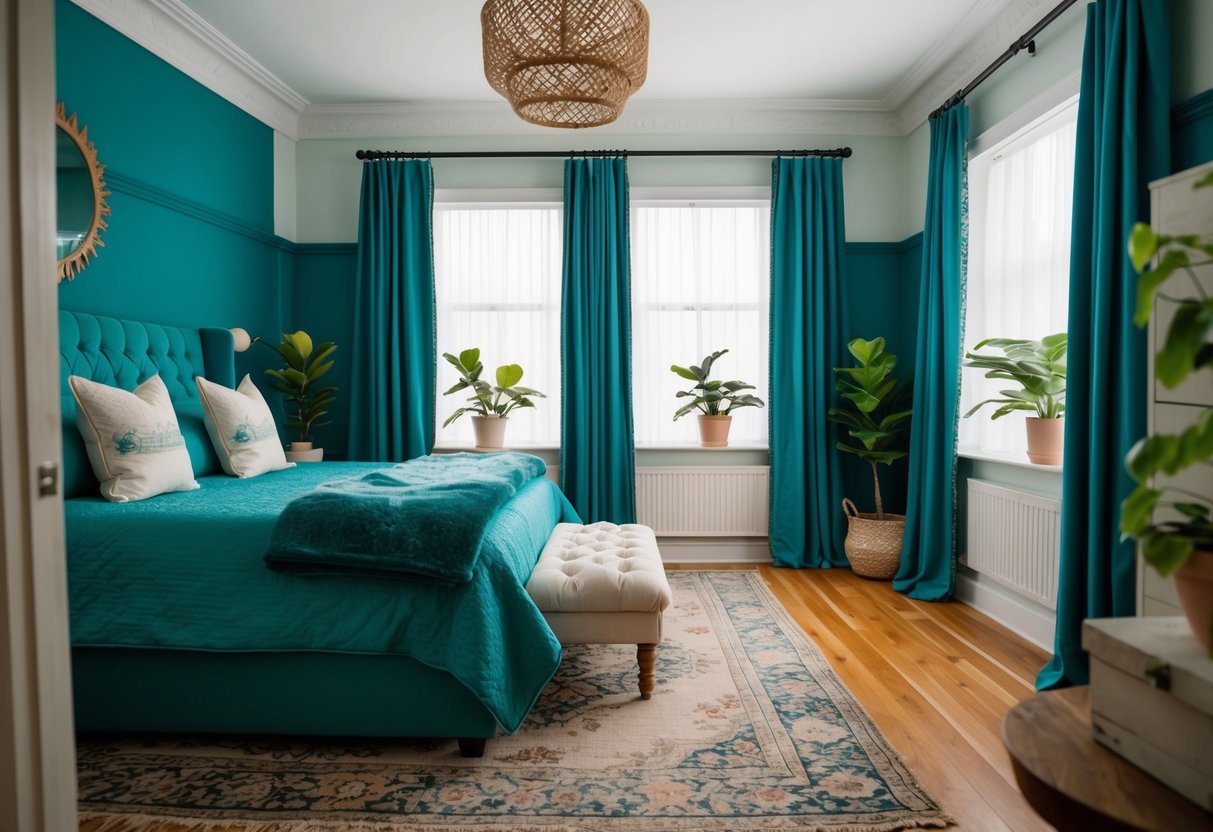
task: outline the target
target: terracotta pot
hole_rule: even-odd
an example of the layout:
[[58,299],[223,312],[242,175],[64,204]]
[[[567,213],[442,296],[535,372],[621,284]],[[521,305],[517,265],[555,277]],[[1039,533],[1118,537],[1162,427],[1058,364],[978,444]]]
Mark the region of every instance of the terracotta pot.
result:
[[312,442],[291,441],[286,457],[289,462],[317,462],[322,461],[324,452],[322,448],[314,448]]
[[505,432],[508,418],[497,416],[487,416],[471,415],[476,441],[476,448],[482,450],[503,450]]
[[844,499],[843,505],[848,521],[848,530],[844,543],[844,550],[854,573],[862,577],[883,580],[893,579],[898,569],[904,533],[905,516],[885,512],[881,520],[876,513],[860,513],[850,499]]
[[1213,552],[1197,550],[1192,553],[1186,564],[1174,573],[1176,588],[1180,603],[1195,638],[1207,652],[1213,649]]
[[1064,418],[1046,419],[1035,417],[1026,417],[1026,425],[1028,446],[1027,455],[1032,463],[1044,465],[1061,465],[1063,460]]
[[728,436],[731,425],[732,417],[727,415],[719,416],[699,415],[698,418],[702,447],[717,448],[728,447]]

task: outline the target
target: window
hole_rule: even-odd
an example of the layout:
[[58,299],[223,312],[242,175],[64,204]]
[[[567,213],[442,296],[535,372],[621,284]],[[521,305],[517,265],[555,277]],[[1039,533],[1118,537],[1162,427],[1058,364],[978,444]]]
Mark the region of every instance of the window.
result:
[[[715,379],[740,379],[756,386],[755,394],[766,400],[768,379],[769,200],[634,201],[632,213],[633,403],[636,444],[641,446],[697,444],[698,433],[693,414],[674,422],[671,417],[682,402],[675,394],[691,384],[670,372],[671,363],[689,367],[714,350],[729,349],[711,374]],[[730,444],[767,445],[767,417],[764,410],[749,408],[740,410],[732,425]]]
[[[964,348],[968,351],[987,337],[1038,338],[1067,329],[1070,240],[1077,106],[1070,101],[973,159],[970,165],[970,243]],[[962,452],[1026,460],[1025,413],[1019,412],[991,421],[992,407],[988,405],[960,423],[959,442]],[[961,414],[986,398],[1000,398],[998,391],[1014,383],[985,379],[983,370],[963,369]]]
[[560,442],[560,324],[562,216],[561,204],[548,202],[498,204],[437,202],[434,208],[434,234],[437,353],[437,444],[442,447],[474,445],[470,417],[464,416],[445,428],[440,427],[449,415],[465,403],[465,392],[444,396],[443,392],[458,381],[458,372],[440,356],[477,346],[486,369],[483,378],[494,384],[498,365],[519,363],[526,372],[522,384],[547,394],[534,408],[512,411],[505,443],[510,447],[558,446]]

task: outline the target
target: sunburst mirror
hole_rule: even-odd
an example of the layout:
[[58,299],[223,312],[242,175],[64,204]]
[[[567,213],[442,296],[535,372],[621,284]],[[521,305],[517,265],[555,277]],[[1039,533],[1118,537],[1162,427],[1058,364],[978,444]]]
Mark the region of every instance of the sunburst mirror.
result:
[[96,256],[96,248],[103,246],[100,235],[107,226],[106,218],[111,212],[105,198],[109,195],[103,179],[104,166],[98,161],[97,151],[87,134],[87,128],[78,126],[76,113],[68,116],[63,103],[59,102],[56,109],[57,139],[56,143],[57,225],[56,239],[59,281],[73,278],[87,266],[89,259]]

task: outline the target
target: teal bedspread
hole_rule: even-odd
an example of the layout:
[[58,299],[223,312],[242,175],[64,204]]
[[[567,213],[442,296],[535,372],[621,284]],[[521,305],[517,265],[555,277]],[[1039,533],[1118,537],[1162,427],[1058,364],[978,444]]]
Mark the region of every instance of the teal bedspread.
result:
[[541,458],[516,452],[487,454],[463,453],[424,456],[357,476],[326,483],[292,500],[280,516],[264,560],[273,568],[317,572],[354,572],[449,583],[465,583],[473,578],[487,527],[500,508],[528,482],[543,475],[547,467]]
[[318,576],[270,571],[263,561],[278,516],[291,499],[330,480],[360,476],[383,466],[370,463],[317,463],[246,479],[217,476],[200,478],[201,490],[166,494],[145,501],[119,504],[92,498],[65,500],[71,635],[73,646],[219,651],[324,651],[361,654],[401,654],[452,674],[472,692],[507,731],[515,731],[559,663],[560,646],[526,592],[525,584],[543,545],[557,521],[577,519],[566,499],[550,481],[540,477],[529,482],[491,518],[471,581],[456,585],[425,584],[347,574]]

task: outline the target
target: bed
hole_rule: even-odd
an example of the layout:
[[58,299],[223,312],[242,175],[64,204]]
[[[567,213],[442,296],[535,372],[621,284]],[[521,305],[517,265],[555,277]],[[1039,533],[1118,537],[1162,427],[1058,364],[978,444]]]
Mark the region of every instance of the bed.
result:
[[[342,462],[313,463],[244,480],[222,474],[203,425],[194,375],[231,387],[235,384],[233,341],[227,330],[166,327],[64,311],[60,313],[61,368],[63,379],[65,518],[76,725],[79,730],[261,733],[354,736],[456,737],[463,753],[475,756],[498,730],[515,731],[560,662],[560,646],[524,589],[527,578],[555,523],[578,519],[561,492],[546,478],[532,479],[491,518],[473,581],[452,586],[378,577],[284,573],[268,570],[262,560],[279,513],[291,499],[327,481],[359,475],[382,464]],[[200,487],[127,504],[102,501],[74,422],[75,403],[65,382],[71,373],[130,390],[157,371],[170,391]]]

